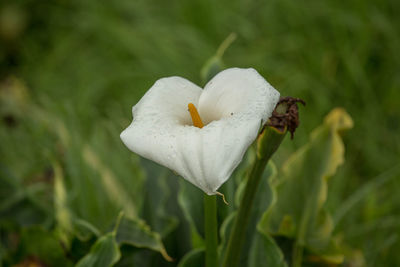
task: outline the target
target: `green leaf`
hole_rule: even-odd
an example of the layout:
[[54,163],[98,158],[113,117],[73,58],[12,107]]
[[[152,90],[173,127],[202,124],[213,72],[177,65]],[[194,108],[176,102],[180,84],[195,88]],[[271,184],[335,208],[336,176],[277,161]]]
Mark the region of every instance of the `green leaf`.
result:
[[179,263],[178,266],[179,267],[196,267],[205,266],[205,250],[203,249],[194,249],[186,254]]
[[330,239],[333,228],[333,224],[330,215],[324,210],[324,206],[327,196],[327,180],[335,174],[336,170],[344,161],[344,146],[340,134],[344,131],[352,127],[353,123],[351,117],[342,109],[335,109],[326,116],[323,124],[314,130],[311,135],[310,141],[293,154],[284,164],[280,173],[280,180],[275,183],[277,195],[277,201],[264,215],[258,227],[264,232],[296,239],[296,242],[301,246],[305,246],[317,253],[325,253],[331,245]]
[[99,237],[101,232],[94,226],[90,223],[82,219],[77,218],[72,211],[68,205],[68,193],[64,181],[64,176],[63,171],[59,163],[53,163],[54,175],[54,197],[55,217],[57,224],[56,228],[56,232],[63,243],[67,248],[70,248],[71,242],[75,235],[80,241],[88,241],[92,236]]
[[[64,154],[62,160],[63,170],[68,178],[64,182],[67,193],[67,200],[71,214],[90,223],[103,232],[107,230],[112,221],[121,209],[130,217],[138,216],[144,197],[143,183],[144,179],[137,157],[128,151],[123,145],[118,137],[119,133],[116,126],[107,121],[98,121],[90,136],[82,138],[82,134],[70,130],[72,126],[67,121],[63,121],[54,115],[49,115],[47,123],[52,125],[52,129],[57,135]],[[116,157],[110,157],[109,152],[111,150],[124,156]]]
[[100,231],[93,225],[85,220],[74,217],[72,221],[74,234],[79,240],[84,241],[88,241],[92,236],[99,237],[100,235]]
[[118,244],[117,244],[114,231],[106,234],[98,239],[91,249],[89,253],[77,263],[76,267],[104,267],[113,266],[119,260],[121,255]]
[[45,264],[49,266],[56,266],[60,263],[63,263],[63,266],[71,266],[72,264],[69,259],[66,258],[64,251],[59,241],[53,233],[48,231],[43,228],[34,226],[34,227],[27,228],[22,231],[18,251],[19,256],[21,261],[28,259],[30,257],[36,258]]
[[67,248],[70,248],[73,229],[72,220],[72,216],[70,210],[67,205],[67,192],[65,187],[64,180],[63,172],[61,166],[57,163],[53,163],[54,177],[54,201],[55,217],[57,224],[56,232],[57,232],[60,238]]
[[368,196],[375,191],[380,190],[380,187],[393,179],[397,178],[400,173],[400,164],[399,164],[385,171],[379,175],[374,178],[370,180],[362,186],[360,187],[347,198],[339,207],[335,212],[334,217],[335,225],[339,224],[342,219],[355,207],[357,207],[357,204],[363,200]]
[[191,232],[191,236],[192,248],[199,248],[204,246],[204,241],[202,236],[204,236],[204,225],[203,202],[203,192],[183,179],[180,179],[180,189],[178,195],[178,202],[189,225]]
[[[121,253],[121,260],[114,266],[121,267],[139,267],[144,266],[149,267],[158,266],[162,266],[165,264],[158,264],[157,266],[157,260],[154,260],[156,257],[155,253],[152,251],[141,249],[126,245],[124,245],[120,247]],[[163,262],[165,263],[164,259]]]
[[140,248],[147,248],[156,251],[160,252],[163,257],[168,261],[172,261],[172,258],[168,255],[162,242],[161,237],[158,233],[152,232],[150,228],[143,220],[124,217],[121,219],[117,233],[116,238],[118,244],[126,244],[134,246]]
[[169,235],[173,231],[175,230],[178,225],[178,220],[175,211],[178,207],[176,201],[176,194],[171,193],[171,189],[174,185],[169,186],[168,182],[178,183],[171,171],[149,160],[142,159],[141,162],[146,175],[146,179],[145,183],[146,191],[145,199],[143,203],[142,217],[151,228],[154,231],[159,233],[163,238]]
[[274,241],[273,238],[264,233],[257,231],[253,239],[253,242],[249,251],[249,255],[247,267],[286,267],[287,265],[284,259],[284,256],[282,252]]
[[131,197],[127,192],[126,188],[123,187],[120,182],[112,171],[107,165],[102,162],[100,158],[90,146],[85,146],[83,150],[83,157],[87,164],[99,173],[100,177],[100,181],[103,185],[104,189],[110,200],[111,199],[121,207],[122,207],[127,216],[132,217],[137,216],[137,211]]
[[24,186],[19,179],[12,174],[6,167],[0,164],[0,221],[11,221],[23,226],[29,226],[43,223],[51,219],[50,208],[43,200],[43,196],[45,196],[45,200],[49,200],[45,195],[49,185],[42,183],[35,183],[28,186]]
[[219,250],[220,259],[223,259],[224,257],[227,246],[227,245],[229,238],[237,212],[235,211],[234,211],[227,217],[226,217],[221,226],[219,234],[221,239],[220,242],[218,250]]

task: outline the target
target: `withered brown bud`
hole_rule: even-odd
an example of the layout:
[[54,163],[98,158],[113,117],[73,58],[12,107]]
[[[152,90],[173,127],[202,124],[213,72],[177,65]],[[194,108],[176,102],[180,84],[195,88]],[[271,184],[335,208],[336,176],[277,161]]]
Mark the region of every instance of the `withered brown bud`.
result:
[[285,128],[289,131],[291,135],[291,139],[293,139],[294,133],[299,124],[299,120],[298,107],[297,103],[302,103],[300,104],[306,105],[305,101],[299,98],[287,97],[282,97],[279,101],[268,122],[267,125],[275,128],[283,132]]

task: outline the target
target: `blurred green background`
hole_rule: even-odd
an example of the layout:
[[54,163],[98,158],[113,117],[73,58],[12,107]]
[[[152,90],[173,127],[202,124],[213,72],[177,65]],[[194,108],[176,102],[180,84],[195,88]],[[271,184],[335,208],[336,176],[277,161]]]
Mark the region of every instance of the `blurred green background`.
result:
[[[333,107],[344,107],[353,118],[355,127],[345,135],[346,161],[329,184],[328,209],[338,218],[335,233],[364,260],[359,260],[368,266],[400,266],[400,137],[400,0],[303,1],[283,0],[254,1],[246,0],[215,1],[205,0],[182,1],[138,0],[101,1],[91,0],[50,0],[46,1],[12,0],[0,2],[0,238],[0,260],[11,265],[26,261],[32,248],[21,249],[24,239],[35,226],[51,231],[58,227],[64,206],[102,232],[108,232],[122,207],[128,214],[142,218],[154,229],[161,233],[168,253],[177,260],[188,250],[186,243],[171,237],[170,231],[184,231],[170,215],[180,219],[182,212],[175,207],[178,178],[156,178],[151,172],[165,173],[162,169],[136,156],[123,146],[118,134],[132,121],[131,108],[158,78],[177,74],[203,86],[199,71],[231,32],[237,33],[237,40],[225,51],[224,62],[227,67],[254,67],[284,96],[301,97],[308,105],[300,109],[301,124],[293,141],[286,139],[275,157],[278,166],[291,153],[306,142],[309,134]],[[148,190],[157,179],[167,180],[168,194],[153,205],[154,193]],[[57,177],[63,181],[66,196],[52,189]],[[140,257],[162,262],[161,256],[154,252],[147,252]],[[89,250],[85,247],[68,259],[74,263],[81,257],[80,252]],[[154,216],[171,219],[161,226]],[[35,244],[49,242],[38,237]]]

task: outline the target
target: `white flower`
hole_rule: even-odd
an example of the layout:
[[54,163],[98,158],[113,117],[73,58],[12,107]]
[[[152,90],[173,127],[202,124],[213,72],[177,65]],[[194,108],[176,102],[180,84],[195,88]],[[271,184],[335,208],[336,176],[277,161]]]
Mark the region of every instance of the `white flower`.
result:
[[[159,79],[132,109],[133,121],[121,134],[121,139],[128,148],[137,154],[161,164],[174,171],[209,195],[218,194],[217,190],[230,176],[242,159],[245,152],[257,136],[260,128],[269,118],[279,99],[280,94],[254,69],[231,68],[223,71],[216,75],[203,89],[182,77],[172,77]],[[189,107],[195,117],[196,108],[205,127],[201,128],[193,126],[191,114],[188,110],[188,103],[194,103]]]

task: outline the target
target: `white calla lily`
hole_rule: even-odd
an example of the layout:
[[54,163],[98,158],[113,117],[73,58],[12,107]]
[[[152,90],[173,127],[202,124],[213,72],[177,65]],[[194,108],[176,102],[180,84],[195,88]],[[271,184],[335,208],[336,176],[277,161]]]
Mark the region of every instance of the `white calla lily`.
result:
[[[132,109],[133,121],[121,134],[121,139],[128,148],[134,152],[169,168],[210,195],[217,194],[217,190],[231,175],[234,170],[241,161],[247,149],[256,138],[260,128],[270,117],[279,99],[280,94],[254,69],[231,68],[221,72],[208,82],[204,89],[183,78],[173,77],[159,79]],[[191,114],[187,109],[190,102],[197,108],[201,119],[205,126],[201,129],[193,125]]]

